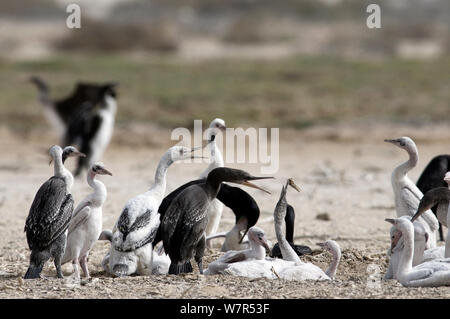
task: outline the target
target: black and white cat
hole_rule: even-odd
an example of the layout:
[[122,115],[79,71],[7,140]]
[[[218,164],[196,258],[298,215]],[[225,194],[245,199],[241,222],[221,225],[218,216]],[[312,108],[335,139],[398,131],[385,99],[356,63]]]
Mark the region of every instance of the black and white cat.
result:
[[94,84],[92,83],[77,83],[75,89],[71,95],[63,99],[55,101],[50,100],[49,89],[45,82],[37,77],[32,77],[31,80],[37,87],[39,92],[39,99],[44,106],[44,111],[46,116],[57,132],[60,139],[60,143],[64,146],[71,145],[75,145],[79,146],[80,151],[86,154],[85,158],[80,157],[74,175],[78,176],[85,167],[86,169],[94,163],[100,160],[102,155],[109,143],[113,133],[117,104],[116,100],[117,94],[116,89],[117,83]]

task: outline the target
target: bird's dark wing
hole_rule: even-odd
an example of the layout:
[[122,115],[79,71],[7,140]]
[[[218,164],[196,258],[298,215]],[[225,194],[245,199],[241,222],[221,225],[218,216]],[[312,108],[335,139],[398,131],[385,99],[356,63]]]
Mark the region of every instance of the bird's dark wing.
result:
[[243,261],[246,259],[246,255],[244,253],[240,252],[240,253],[235,254],[226,259],[223,260],[224,263],[233,263]]
[[[128,208],[125,208],[119,218],[117,225],[117,227],[122,234],[125,241],[129,233],[136,231],[147,226],[152,222],[153,210],[147,210],[142,214],[137,217],[133,222],[131,222],[128,213]],[[156,235],[157,229],[158,228],[154,227],[145,236],[134,242],[132,246],[137,249],[153,241]],[[128,249],[123,249],[120,247],[115,247],[120,251],[128,251]]]
[[[184,190],[189,186],[199,184],[205,182],[205,179],[198,179],[200,180],[195,180],[184,184],[173,191],[166,196],[161,203],[158,209],[158,213],[160,214],[160,220],[162,221],[165,215],[168,208],[174,199]],[[163,238],[162,223],[161,223],[159,227],[156,235],[153,242],[153,246],[155,247]]]
[[73,206],[73,198],[71,194],[65,194],[66,186],[64,179],[57,177],[52,177],[41,186],[37,193],[31,206],[29,214],[26,221],[25,228],[28,244],[30,249],[37,249],[42,250],[46,248],[68,228],[70,220],[72,216]]
[[92,111],[94,106],[91,102],[87,101],[80,105],[79,105],[77,109],[72,111],[70,116],[67,120],[67,129],[65,135],[65,140],[64,142],[65,146],[75,144],[76,140],[80,138],[85,135],[85,131],[89,129],[89,123],[92,117]]
[[102,118],[99,114],[94,114],[92,117],[91,116],[85,126],[85,130],[83,132],[83,138],[87,140],[91,140],[96,134],[97,133],[102,122]]
[[442,186],[447,186],[443,179],[445,175],[450,169],[450,155],[440,155],[433,158],[426,167],[419,178],[417,182],[417,186],[422,192],[424,194],[430,190]]
[[171,203],[183,190],[192,185],[200,184],[205,182],[205,179],[197,179],[199,180],[194,180],[184,184],[173,191],[166,196],[161,203],[157,211],[161,214],[160,215],[161,220],[162,220],[167,210]]
[[161,223],[162,237],[165,251],[170,255],[172,254],[171,260],[174,262],[176,258],[180,258],[181,254],[180,253],[182,247],[190,251],[192,242],[196,240],[189,239],[187,242],[186,239],[192,236],[196,237],[197,235],[198,229],[190,229],[197,224],[201,222],[202,218],[207,214],[205,205],[210,203],[206,199],[206,194],[202,188],[196,185],[191,185],[191,186],[182,191],[172,202],[168,208]]
[[181,236],[182,234],[181,246],[179,247],[180,255],[183,260],[187,260],[191,258],[193,251],[197,246],[200,239],[205,235],[205,231],[208,221],[207,210],[209,203],[204,204],[203,200],[201,203],[196,203],[196,205],[191,207],[183,216],[183,222],[179,225],[180,231]]
[[85,102],[81,107],[80,105],[80,110],[70,119],[68,124],[68,128],[66,132],[66,139],[65,141],[66,145],[71,145],[78,139],[89,142],[96,134],[102,122],[101,115],[97,114],[95,106],[90,102]]

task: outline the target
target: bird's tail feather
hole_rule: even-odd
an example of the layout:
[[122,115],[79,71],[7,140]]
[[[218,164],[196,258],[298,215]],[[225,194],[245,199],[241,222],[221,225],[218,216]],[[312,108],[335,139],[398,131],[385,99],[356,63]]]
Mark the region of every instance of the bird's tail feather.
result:
[[169,269],[169,274],[174,274],[176,275],[182,273],[189,273],[193,272],[193,269],[191,264],[189,260],[188,262],[187,262],[183,264],[177,264],[171,263]]
[[44,265],[37,266],[33,265],[30,265],[24,277],[24,279],[31,279],[40,278],[40,274],[42,270],[43,266]]

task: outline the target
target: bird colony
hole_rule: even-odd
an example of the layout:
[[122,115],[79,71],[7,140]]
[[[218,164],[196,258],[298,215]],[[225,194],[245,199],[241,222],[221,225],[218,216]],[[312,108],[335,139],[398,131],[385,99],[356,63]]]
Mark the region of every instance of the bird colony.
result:
[[[90,278],[88,267],[89,252],[98,240],[109,241],[109,248],[101,263],[105,272],[113,277],[175,275],[197,271],[204,276],[217,275],[299,281],[335,280],[343,256],[338,242],[331,238],[316,245],[331,256],[331,261],[326,269],[302,260],[302,256],[312,254],[311,247],[294,243],[295,208],[287,202],[289,197],[302,190],[293,179],[274,176],[257,176],[237,168],[225,167],[221,151],[214,138],[227,128],[224,119],[214,119],[209,126],[206,145],[197,149],[174,145],[162,154],[154,174],[154,182],[136,196],[129,198],[115,214],[116,220],[113,229],[103,229],[102,208],[107,200],[107,188],[98,175],[114,175],[100,159],[112,136],[116,109],[115,82],[99,85],[79,83],[72,96],[60,101],[51,101],[48,86],[40,79],[35,77],[31,79],[38,88],[45,113],[60,135],[60,146],[54,145],[48,150],[55,173],[36,191],[25,224],[25,231],[30,253],[25,279],[41,278],[44,265],[51,260],[55,267],[55,277],[64,278],[60,265],[71,262],[73,267],[72,279]],[[394,280],[406,287],[433,287],[450,285],[450,240],[448,235],[444,246],[437,246],[438,238],[444,240],[442,225],[447,226],[449,222],[450,182],[450,155],[438,155],[427,165],[416,185],[407,175],[417,165],[419,154],[415,143],[409,136],[384,140],[409,156],[404,163],[392,168],[391,183],[395,200],[396,218],[385,218],[391,226],[389,234],[391,245],[386,247],[389,264],[384,280]],[[202,157],[196,153],[207,147],[210,163],[198,177],[166,194],[167,172],[175,162]],[[268,191],[258,185],[258,180],[268,179],[279,187],[280,193],[267,210],[273,211],[273,222],[277,243],[272,244],[258,225],[261,210],[255,199],[246,190],[247,186],[270,195]],[[64,164],[73,157],[79,161],[73,175],[78,176],[84,168],[88,171],[86,181],[93,191],[78,202],[72,192],[74,177]],[[213,241],[220,236],[224,238],[220,256],[205,267],[203,259]],[[235,223],[227,232],[217,233],[224,205],[231,209],[235,217]]]

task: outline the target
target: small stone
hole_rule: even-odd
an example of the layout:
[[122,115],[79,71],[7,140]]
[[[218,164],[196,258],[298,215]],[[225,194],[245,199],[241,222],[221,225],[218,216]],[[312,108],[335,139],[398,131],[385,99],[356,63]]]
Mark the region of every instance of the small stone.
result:
[[321,213],[317,215],[316,214],[316,219],[326,221],[330,221],[331,219],[329,215],[327,214],[329,213]]

